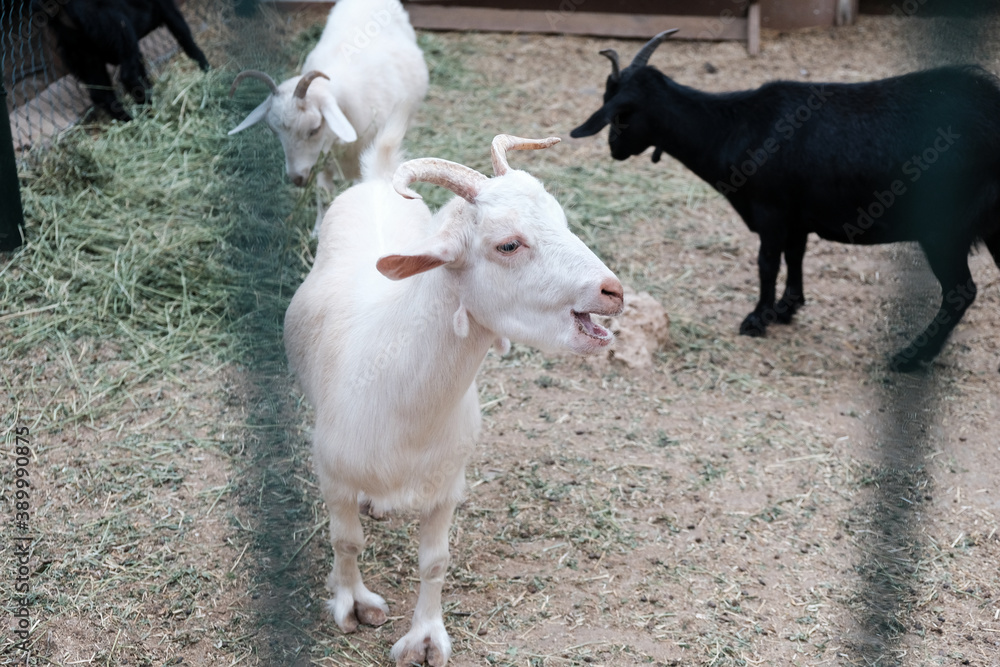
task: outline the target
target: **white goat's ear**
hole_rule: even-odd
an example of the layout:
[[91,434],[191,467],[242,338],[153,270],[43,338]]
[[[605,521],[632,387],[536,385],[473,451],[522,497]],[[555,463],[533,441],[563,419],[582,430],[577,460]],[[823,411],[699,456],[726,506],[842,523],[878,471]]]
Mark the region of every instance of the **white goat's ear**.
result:
[[264,119],[271,106],[272,97],[269,97],[257,107],[235,128],[228,132],[228,135],[233,135],[256,124]]
[[358,136],[354,128],[350,123],[337,103],[333,95],[324,90],[320,97],[320,111],[325,121],[332,132],[344,143],[351,143],[356,141]]
[[469,320],[467,310],[463,304],[460,304],[453,317],[453,327],[456,335],[462,338],[467,338],[469,331]]
[[451,262],[457,258],[459,251],[456,245],[439,237],[432,240],[423,248],[410,254],[396,254],[383,256],[376,263],[377,270],[387,277],[393,280],[401,280],[438,267]]

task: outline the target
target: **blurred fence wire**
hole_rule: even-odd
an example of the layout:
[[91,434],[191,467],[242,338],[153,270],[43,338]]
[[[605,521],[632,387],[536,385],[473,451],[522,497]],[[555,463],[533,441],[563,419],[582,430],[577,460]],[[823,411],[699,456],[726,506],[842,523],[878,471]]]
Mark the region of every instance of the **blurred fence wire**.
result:
[[[93,107],[88,91],[68,70],[62,61],[49,25],[67,0],[0,0],[0,66],[3,86],[7,92],[7,106],[14,149],[20,151],[44,141],[78,122]],[[158,69],[180,48],[165,27],[160,27],[141,40],[140,47],[151,75],[155,77]],[[207,20],[217,0],[188,0],[179,6],[195,37],[207,26]]]

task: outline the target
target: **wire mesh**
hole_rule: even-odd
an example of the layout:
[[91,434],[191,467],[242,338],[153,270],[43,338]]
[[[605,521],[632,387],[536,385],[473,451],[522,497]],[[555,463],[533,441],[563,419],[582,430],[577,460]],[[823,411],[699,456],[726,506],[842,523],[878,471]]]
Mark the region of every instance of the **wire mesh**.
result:
[[[86,87],[70,73],[62,61],[50,26],[68,0],[0,0],[0,65],[3,85],[8,92],[7,104],[14,149],[20,151],[42,142],[75,124],[89,112],[93,105]],[[165,27],[160,27],[142,39],[140,45],[149,73],[154,78],[164,63],[178,51],[178,44]],[[196,38],[206,25],[206,20],[216,0],[189,0],[180,4],[180,9]]]

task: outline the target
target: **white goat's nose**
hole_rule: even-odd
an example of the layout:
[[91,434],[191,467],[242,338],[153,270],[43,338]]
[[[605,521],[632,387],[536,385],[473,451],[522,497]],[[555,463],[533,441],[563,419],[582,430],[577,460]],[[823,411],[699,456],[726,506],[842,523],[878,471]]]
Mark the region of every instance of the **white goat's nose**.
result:
[[612,276],[605,279],[600,286],[601,292],[602,304],[606,306],[608,311],[600,314],[615,315],[621,313],[624,308],[624,292],[622,284],[617,278]]
[[298,187],[303,187],[306,183],[308,175],[296,174],[291,176],[291,179],[294,185]]

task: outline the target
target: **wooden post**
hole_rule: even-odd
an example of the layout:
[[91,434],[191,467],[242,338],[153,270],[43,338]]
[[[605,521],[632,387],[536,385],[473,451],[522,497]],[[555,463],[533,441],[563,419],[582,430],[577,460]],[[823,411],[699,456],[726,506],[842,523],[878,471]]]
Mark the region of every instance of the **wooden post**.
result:
[[755,56],[759,54],[760,48],[761,13],[759,2],[755,1],[748,6],[747,27],[747,47],[749,56]]
[[848,25],[854,25],[858,14],[858,8],[859,0],[837,0],[835,19],[835,25],[839,26]]
[[22,245],[23,213],[11,132],[7,108],[7,93],[0,82],[0,106],[3,110],[0,116],[0,251],[13,250]]

